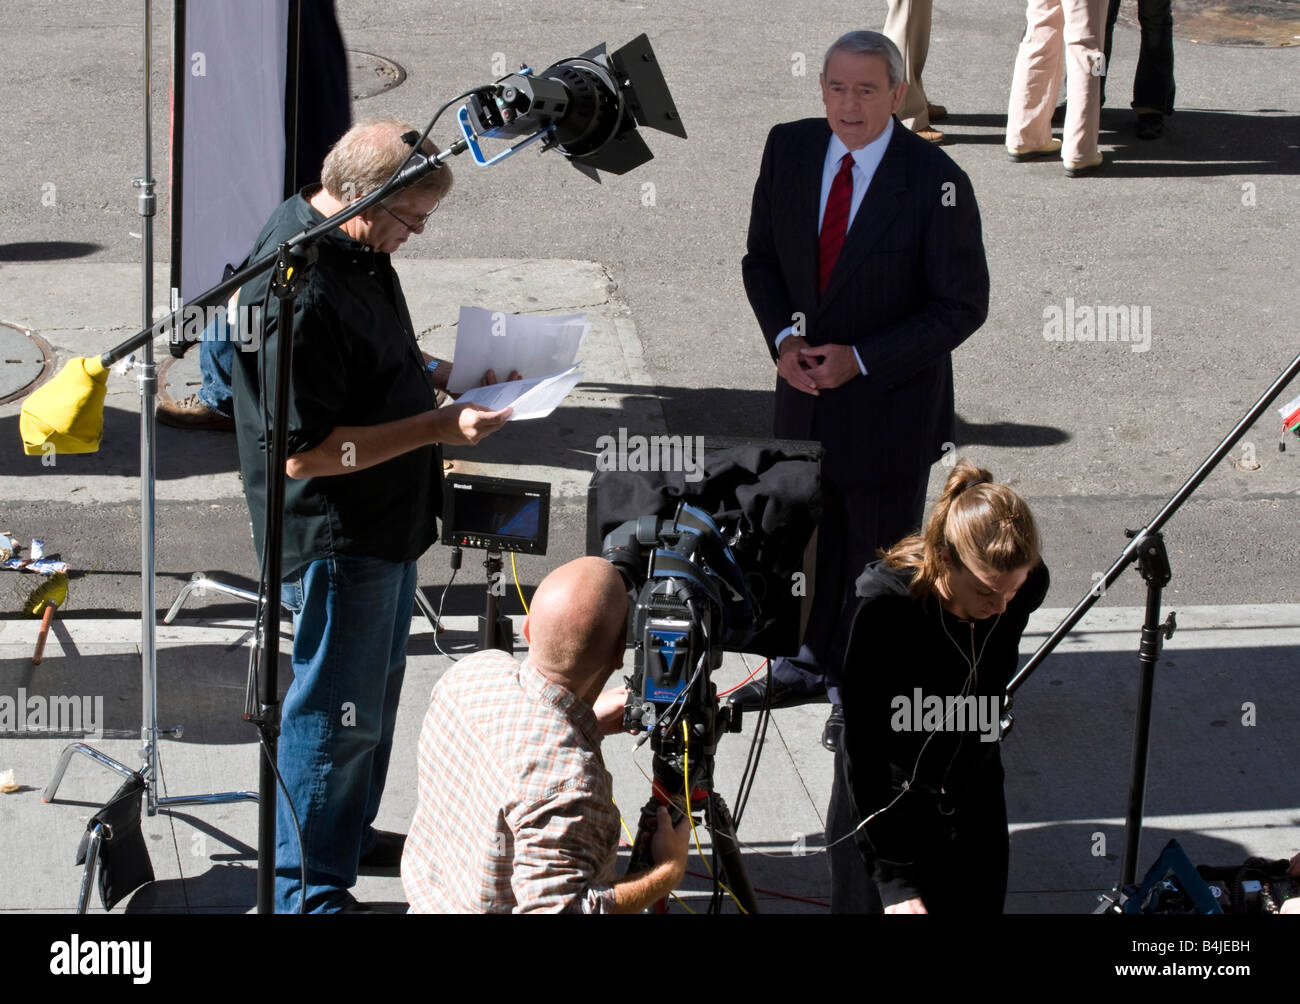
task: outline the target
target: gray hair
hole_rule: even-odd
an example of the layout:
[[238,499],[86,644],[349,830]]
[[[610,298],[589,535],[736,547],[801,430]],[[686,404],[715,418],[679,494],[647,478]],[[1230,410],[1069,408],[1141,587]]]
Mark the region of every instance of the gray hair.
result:
[[858,30],[846,33],[836,40],[828,49],[824,58],[822,75],[825,76],[830,58],[837,52],[878,56],[885,59],[890,89],[896,88],[904,78],[903,59],[896,45],[885,35],[874,31]]
[[[328,153],[322,166],[321,182],[331,196],[346,204],[363,197],[378,189],[407,158],[413,148],[401,137],[410,133],[419,134],[408,124],[396,119],[371,119],[358,122],[343,135]],[[435,171],[417,181],[411,190],[435,194],[440,200],[451,189],[452,175],[448,166],[444,164]],[[422,149],[430,157],[438,153],[438,147],[426,137]]]

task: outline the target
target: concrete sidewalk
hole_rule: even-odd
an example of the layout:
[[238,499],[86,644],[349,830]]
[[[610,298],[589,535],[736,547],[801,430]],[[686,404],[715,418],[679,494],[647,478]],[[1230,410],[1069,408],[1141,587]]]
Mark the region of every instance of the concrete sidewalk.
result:
[[[1139,868],[1145,871],[1168,838],[1176,835],[1196,862],[1227,866],[1253,855],[1286,858],[1300,849],[1294,779],[1300,772],[1291,712],[1291,666],[1300,637],[1300,605],[1179,609],[1179,631],[1168,644],[1157,677],[1146,821]],[[1129,768],[1140,608],[1097,608],[1017,696],[1017,726],[1003,748],[1013,843],[1007,912],[1087,913],[1118,875]],[[76,903],[80,871],[72,862],[85,821],[118,788],[118,775],[75,755],[53,805],[40,801],[62,749],[78,737],[44,730],[66,724],[47,717],[42,730],[31,726],[33,710],[76,696],[104,708],[89,744],[131,767],[139,766],[139,622],[116,619],[58,619],[41,667],[29,664],[37,626],[33,621],[0,621],[0,670],[28,701],[26,732],[4,734],[2,771],[13,768],[20,790],[0,797],[0,828],[8,843],[0,911],[69,913]],[[249,635],[246,621],[205,618],[202,598],[158,632],[160,726],[184,725],[183,739],[163,741],[160,796],[256,788],[258,754],[253,730],[241,721]],[[818,743],[827,707],[816,703],[774,711],[749,805],[740,826],[745,862],[765,913],[827,912],[830,892],[823,833],[832,758]],[[255,908],[256,806],[185,806],[144,819],[143,826],[157,878],[116,908],[128,912],[246,912]],[[388,787],[377,825],[404,831],[415,808],[415,746],[429,691],[450,662],[436,652],[429,624],[416,617]],[[606,740],[605,755],[623,817],[632,824],[648,793],[649,750],[620,735]],[[716,787],[732,804],[758,716],[746,716],[743,734],[723,737],[717,757]],[[403,909],[398,877],[363,876],[354,891],[359,898]],[[442,646],[454,656],[473,649],[473,619],[450,618]],[[1032,619],[1021,650],[1030,653],[1067,611],[1043,608]],[[720,690],[739,682],[758,661],[729,655],[717,677]],[[690,876],[680,897],[695,908],[708,901],[708,880]],[[691,856],[690,872],[704,874],[700,858]]]

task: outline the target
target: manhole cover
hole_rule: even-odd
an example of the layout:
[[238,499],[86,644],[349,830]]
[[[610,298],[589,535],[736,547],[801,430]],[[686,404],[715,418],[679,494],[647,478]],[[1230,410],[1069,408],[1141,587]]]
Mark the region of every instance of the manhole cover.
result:
[[[1174,36],[1180,39],[1208,44],[1274,47],[1300,45],[1300,0],[1174,0],[1172,7]],[[1136,2],[1125,2],[1120,9],[1119,21],[1132,28],[1138,27]]]
[[0,405],[22,397],[45,376],[50,366],[50,355],[48,347],[40,337],[0,321]]
[[352,99],[358,100],[375,96],[387,92],[402,83],[406,78],[406,71],[395,62],[374,54],[357,50],[348,50]]
[[200,368],[200,356],[201,346],[195,345],[182,357],[178,359],[169,355],[158,363],[159,397],[165,401],[167,397],[176,402],[180,402],[190,395],[198,393],[202,385],[202,376]]

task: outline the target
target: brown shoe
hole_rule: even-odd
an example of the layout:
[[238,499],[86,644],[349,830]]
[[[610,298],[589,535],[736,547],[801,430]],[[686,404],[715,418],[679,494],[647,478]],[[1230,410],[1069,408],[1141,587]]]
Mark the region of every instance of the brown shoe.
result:
[[948,116],[948,111],[945,106],[933,104],[927,104],[928,117],[931,123],[941,121]]
[[942,145],[944,141],[944,133],[933,129],[916,130],[916,135],[925,140],[935,145]]
[[160,397],[156,409],[155,415],[158,422],[176,428],[234,432],[235,426],[233,418],[205,406],[199,399],[197,394],[192,394],[179,402]]

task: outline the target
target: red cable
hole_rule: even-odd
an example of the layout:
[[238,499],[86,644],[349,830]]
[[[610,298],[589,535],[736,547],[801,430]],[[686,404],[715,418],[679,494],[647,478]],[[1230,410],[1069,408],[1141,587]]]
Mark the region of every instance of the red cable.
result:
[[755,677],[769,662],[766,658],[752,673],[739,683],[732,687],[719,693],[717,698],[721,698],[733,692],[743,686]]

